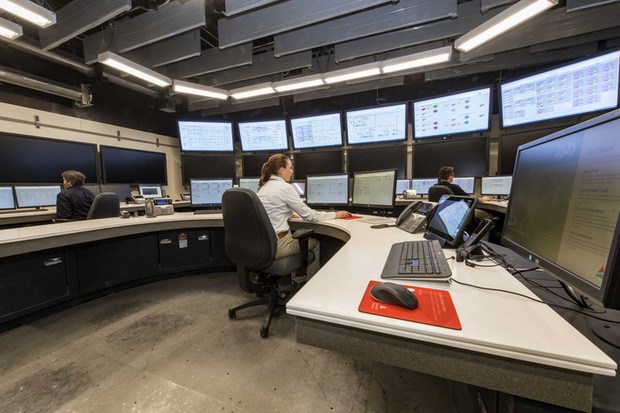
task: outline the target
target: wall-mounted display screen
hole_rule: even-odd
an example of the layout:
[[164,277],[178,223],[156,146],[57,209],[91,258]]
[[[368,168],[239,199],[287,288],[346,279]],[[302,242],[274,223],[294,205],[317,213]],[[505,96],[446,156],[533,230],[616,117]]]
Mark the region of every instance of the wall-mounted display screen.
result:
[[309,175],[337,173],[342,173],[343,169],[343,155],[341,150],[331,150],[333,151],[309,152],[303,152],[294,154],[294,159],[293,166],[295,179],[304,179]]
[[512,176],[494,176],[490,177],[481,177],[481,195],[500,196],[508,196],[510,192],[512,180]]
[[247,122],[239,122],[238,125],[242,151],[246,152],[261,151],[267,151],[288,150],[288,143],[286,125],[285,120],[273,120],[269,121]]
[[230,152],[234,151],[233,142],[232,122],[214,122],[179,120],[178,125],[179,136],[181,151],[188,152]]
[[223,193],[228,189],[233,187],[233,178],[228,179],[191,179],[190,184],[190,191],[191,207],[217,207],[221,206]]
[[614,108],[618,106],[620,51],[615,51],[579,62],[567,65],[513,81],[500,84],[501,119],[503,128],[607,109]]
[[60,185],[53,185],[55,186],[46,185],[16,186],[14,188],[18,208],[34,208],[56,205],[56,198],[61,189]]
[[340,173],[342,174],[320,175],[315,176],[309,175],[306,179],[306,202],[309,206],[322,207],[329,207],[339,205],[348,205],[348,189],[349,179],[347,173]]
[[349,144],[360,144],[393,141],[406,140],[407,136],[407,105],[404,103],[399,105],[381,106],[358,110],[346,111],[347,135],[347,140]]
[[438,176],[439,169],[445,165],[454,167],[456,176],[486,176],[488,167],[488,140],[485,138],[475,138],[467,139],[461,138],[438,141],[418,141],[414,144],[413,153],[414,151],[413,163],[414,177],[427,177]]
[[348,152],[348,172],[351,174],[356,172],[397,168],[397,179],[404,179],[406,175],[407,155],[407,147],[404,145],[396,145],[398,146],[363,148],[351,148]]
[[15,208],[15,205],[12,187],[8,186],[6,187],[0,187],[0,210],[13,209]]
[[417,179],[411,179],[411,189],[416,190],[416,195],[427,195],[430,187],[438,183],[438,178],[419,178]]
[[191,178],[205,178],[234,177],[236,174],[236,163],[235,156],[223,154],[219,155],[188,155],[186,154],[181,156],[182,176],[184,184],[189,184]]
[[413,102],[413,125],[415,138],[424,138],[455,135],[459,134],[486,131],[490,130],[491,112],[491,87],[484,88],[427,99]]
[[297,118],[290,118],[293,143],[294,149],[302,149],[342,145],[342,130],[341,117],[340,113],[329,114]]
[[255,154],[253,155],[243,155],[242,159],[243,171],[243,176],[262,176],[262,168],[263,164],[267,162],[272,154]]
[[167,184],[166,156],[165,153],[145,151],[132,149],[104,146],[100,147],[103,170],[104,183],[148,183]]

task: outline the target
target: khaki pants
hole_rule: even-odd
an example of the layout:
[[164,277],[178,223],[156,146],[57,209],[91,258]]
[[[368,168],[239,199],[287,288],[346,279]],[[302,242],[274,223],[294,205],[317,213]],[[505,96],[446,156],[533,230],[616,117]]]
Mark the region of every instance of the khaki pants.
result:
[[[300,253],[299,241],[293,238],[290,232],[282,238],[278,239],[276,259]],[[309,252],[313,253],[315,258],[313,262],[308,265],[307,272],[307,279],[309,279],[319,271],[320,267],[320,246],[319,241],[314,238],[310,237],[308,246]]]

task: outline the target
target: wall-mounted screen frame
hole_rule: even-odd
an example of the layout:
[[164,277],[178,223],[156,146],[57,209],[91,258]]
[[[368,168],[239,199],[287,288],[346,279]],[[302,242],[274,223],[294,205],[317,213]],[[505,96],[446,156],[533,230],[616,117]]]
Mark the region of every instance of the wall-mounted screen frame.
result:
[[162,152],[155,152],[133,149],[108,146],[100,146],[103,175],[103,182],[107,184],[122,183],[131,183],[135,184],[146,183],[160,184],[167,185],[167,175],[166,154]]
[[345,111],[347,130],[347,143],[350,145],[374,143],[392,141],[405,141],[407,138],[407,102],[394,105],[377,106],[363,109],[349,110]]
[[242,152],[281,151],[289,150],[286,122],[283,118],[276,120],[269,120],[246,122],[238,122],[238,128]]
[[178,129],[180,146],[182,152],[234,152],[233,137],[233,124],[229,121],[210,121],[188,120],[178,120]]
[[475,138],[462,138],[443,140],[420,140],[415,142],[413,146],[413,178],[423,177],[438,176],[439,169],[443,166],[452,166],[455,170],[456,176],[487,176],[489,153],[487,137],[477,137]]
[[295,150],[302,149],[309,149],[323,147],[341,146],[343,142],[342,131],[342,121],[340,112],[326,114],[293,118],[290,119],[293,147]]

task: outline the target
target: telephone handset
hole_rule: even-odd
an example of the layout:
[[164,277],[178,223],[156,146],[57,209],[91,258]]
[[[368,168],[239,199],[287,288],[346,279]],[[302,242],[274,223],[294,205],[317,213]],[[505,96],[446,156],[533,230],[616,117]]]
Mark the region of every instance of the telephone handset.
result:
[[434,205],[420,201],[415,201],[405,208],[396,220],[395,225],[399,228],[410,233],[414,233],[423,229],[426,222],[426,214]]
[[465,260],[475,249],[479,248],[479,244],[482,239],[494,226],[493,220],[487,218],[480,222],[480,223],[476,229],[466,241],[457,248],[456,255],[456,261],[461,262]]

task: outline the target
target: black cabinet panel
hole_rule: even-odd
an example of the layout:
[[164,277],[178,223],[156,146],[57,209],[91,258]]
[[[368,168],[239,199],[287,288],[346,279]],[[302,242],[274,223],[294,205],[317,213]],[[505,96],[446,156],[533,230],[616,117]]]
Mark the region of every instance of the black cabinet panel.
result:
[[214,228],[210,230],[211,234],[211,247],[212,263],[212,267],[226,267],[235,268],[235,266],[228,258],[225,252],[224,228]]
[[200,268],[210,266],[211,262],[211,238],[209,229],[197,229],[184,231],[178,230],[174,231],[160,232],[158,236],[159,262],[160,270],[164,271],[171,270],[179,270]]

